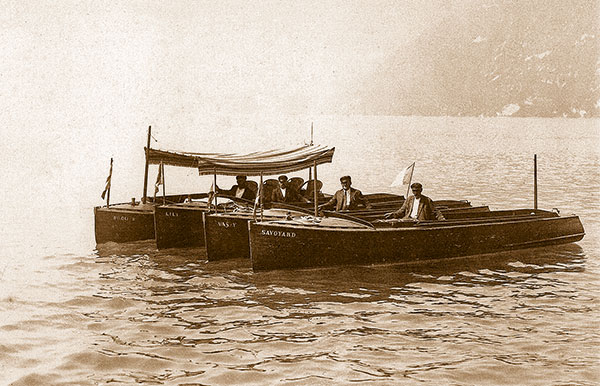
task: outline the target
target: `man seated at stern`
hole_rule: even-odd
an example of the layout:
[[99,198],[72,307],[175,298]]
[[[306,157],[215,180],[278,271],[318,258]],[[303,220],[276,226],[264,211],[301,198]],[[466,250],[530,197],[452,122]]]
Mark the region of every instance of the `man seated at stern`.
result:
[[367,199],[363,196],[361,191],[351,187],[351,176],[342,176],[340,180],[342,188],[336,192],[328,202],[319,206],[319,210],[333,208],[337,211],[346,210],[355,210],[361,205],[368,209],[371,209],[371,205]]
[[411,188],[413,195],[408,197],[402,206],[396,211],[387,213],[383,216],[387,219],[392,218],[400,218],[406,220],[420,221],[433,220],[444,220],[443,215],[436,209],[432,200],[428,197],[422,194],[422,184],[416,182],[416,183],[411,184]]
[[230,190],[223,190],[217,187],[216,190],[219,194],[232,197],[241,198],[248,200],[254,200],[257,194],[248,186],[247,181],[247,177],[242,175],[238,175],[240,176],[236,176],[236,184],[232,186]]
[[308,202],[310,201],[303,197],[295,187],[291,184],[286,175],[282,175],[278,177],[279,185],[278,187],[272,190],[271,197],[271,202],[281,202],[285,203],[298,202]]

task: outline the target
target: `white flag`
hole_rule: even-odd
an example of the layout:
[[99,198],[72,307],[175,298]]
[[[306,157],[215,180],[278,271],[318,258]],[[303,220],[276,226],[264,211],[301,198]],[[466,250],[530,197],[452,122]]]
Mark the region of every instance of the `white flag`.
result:
[[398,174],[395,179],[391,185],[391,187],[397,187],[410,184],[412,177],[414,169],[415,164],[414,162],[409,166],[407,167]]

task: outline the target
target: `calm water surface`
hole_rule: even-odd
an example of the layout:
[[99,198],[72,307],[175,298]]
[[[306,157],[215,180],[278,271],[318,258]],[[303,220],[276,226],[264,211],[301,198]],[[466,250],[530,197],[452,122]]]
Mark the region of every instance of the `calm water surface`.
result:
[[599,329],[600,262],[600,136],[596,120],[401,118],[323,118],[319,125],[338,129],[322,136],[337,147],[334,163],[318,170],[327,192],[336,189],[339,174],[352,174],[354,186],[366,192],[388,191],[396,172],[416,160],[415,179],[425,184],[424,193],[435,199],[468,198],[474,205],[487,204],[493,209],[532,206],[532,157],[538,153],[540,207],[580,215],[587,234],[580,243],[420,264],[351,267],[253,273],[249,262],[241,259],[208,263],[203,249],[158,251],[151,242],[94,246],[92,208],[84,205],[65,208],[40,205],[29,211],[8,208],[9,216],[3,216],[0,250],[0,384],[20,385],[129,385],[329,384],[572,385],[600,384]]

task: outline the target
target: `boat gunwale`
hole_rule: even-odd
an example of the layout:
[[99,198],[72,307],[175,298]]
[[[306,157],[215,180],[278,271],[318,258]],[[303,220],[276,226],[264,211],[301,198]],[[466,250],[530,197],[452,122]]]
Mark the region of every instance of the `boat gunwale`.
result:
[[[285,222],[281,220],[277,221],[267,221],[259,222],[251,221],[252,226],[259,225],[263,225],[281,227],[287,227],[297,229],[320,230],[343,232],[368,231],[369,232],[392,232],[415,231],[421,231],[462,228],[469,227],[477,227],[495,225],[502,225],[529,222],[565,220],[574,218],[579,219],[578,215],[573,214],[566,216],[542,217],[537,216],[533,217],[519,216],[521,218],[515,219],[504,219],[500,221],[472,222],[459,223],[444,221],[436,221],[437,226],[432,223],[414,223],[413,226],[399,227],[379,227],[375,228],[364,226],[357,226],[363,224],[357,223],[355,227],[347,226],[334,226],[322,225],[318,223],[313,224]],[[351,223],[351,220],[345,220]]]

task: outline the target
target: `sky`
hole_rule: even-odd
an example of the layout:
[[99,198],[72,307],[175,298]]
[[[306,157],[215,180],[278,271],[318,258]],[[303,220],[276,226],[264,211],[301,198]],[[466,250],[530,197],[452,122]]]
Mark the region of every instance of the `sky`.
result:
[[[253,1],[65,1],[3,0],[0,12],[2,54],[0,58],[0,157],[4,186],[0,193],[5,202],[17,203],[25,197],[41,197],[40,205],[68,206],[75,198],[88,206],[98,205],[111,156],[115,159],[114,178],[123,193],[112,197],[128,200],[142,183],[144,156],[147,126],[153,126],[153,147],[192,151],[247,151],[259,148],[294,146],[309,140],[311,122],[316,122],[316,134],[329,129],[319,125],[319,117],[334,112],[339,95],[351,95],[374,70],[449,15],[456,15],[475,0]],[[327,132],[327,138],[336,138],[344,134]]]
[[[68,198],[67,192],[85,194],[105,176],[111,155],[119,159],[117,165],[136,164],[136,174],[143,165],[143,147],[147,128],[151,124],[159,147],[201,151],[236,148],[249,143],[243,137],[254,129],[258,144],[262,137],[286,145],[307,138],[312,115],[326,114],[335,103],[335,95],[353,85],[402,45],[418,37],[447,5],[442,1],[297,1],[171,1],[19,1],[3,0],[0,12],[2,54],[0,58],[0,111],[2,140],[0,158],[5,166],[3,173],[5,199],[18,199],[23,193]],[[278,136],[270,135],[276,128]]]

